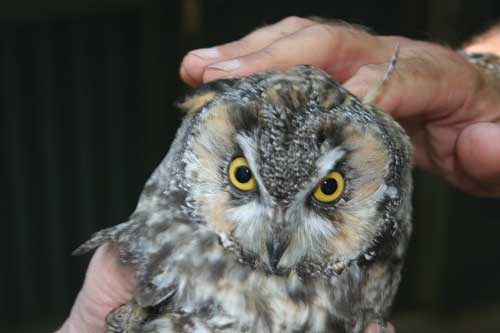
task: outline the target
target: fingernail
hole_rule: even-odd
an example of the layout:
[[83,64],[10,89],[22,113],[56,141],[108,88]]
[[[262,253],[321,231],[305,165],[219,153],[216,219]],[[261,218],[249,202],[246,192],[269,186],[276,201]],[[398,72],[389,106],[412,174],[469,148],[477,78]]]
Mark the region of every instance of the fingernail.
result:
[[213,59],[219,57],[220,53],[218,49],[216,48],[202,48],[204,49],[199,49],[188,52],[192,54],[193,54],[203,59]]
[[207,68],[225,71],[225,72],[229,72],[239,68],[240,66],[240,61],[237,59],[233,59],[231,60],[225,61],[209,65]]

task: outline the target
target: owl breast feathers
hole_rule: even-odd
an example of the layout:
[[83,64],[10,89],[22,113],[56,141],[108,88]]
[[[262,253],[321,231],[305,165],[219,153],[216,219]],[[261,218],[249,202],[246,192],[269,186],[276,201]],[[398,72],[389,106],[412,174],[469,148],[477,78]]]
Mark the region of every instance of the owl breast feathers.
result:
[[411,231],[411,144],[403,129],[386,114],[372,106],[364,104],[320,70],[309,66],[299,66],[285,73],[269,72],[248,77],[219,80],[196,89],[180,106],[186,110],[186,115],[168,154],[146,183],[137,207],[128,222],[98,232],[76,252],[86,252],[110,240],[119,246],[121,262],[136,264],[138,284],[132,301],[112,311],[107,318],[108,332],[362,332],[369,321],[385,321],[399,282],[404,253]]

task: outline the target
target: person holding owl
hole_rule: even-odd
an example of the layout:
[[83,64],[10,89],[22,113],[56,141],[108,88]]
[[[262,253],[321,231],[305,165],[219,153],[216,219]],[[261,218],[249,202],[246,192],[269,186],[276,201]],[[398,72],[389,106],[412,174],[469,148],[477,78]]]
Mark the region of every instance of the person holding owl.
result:
[[[180,76],[187,84],[194,86],[227,76],[243,76],[269,70],[284,70],[299,64],[309,64],[322,68],[357,96],[362,97],[379,83],[387,69],[387,64],[396,45],[399,45],[399,60],[395,71],[374,103],[397,119],[411,136],[415,149],[415,164],[423,169],[439,174],[456,187],[474,195],[500,197],[500,96],[500,28],[496,27],[469,43],[465,49],[466,53],[480,52],[488,55],[462,55],[437,44],[412,40],[397,36],[375,36],[361,29],[342,23],[319,22],[295,17],[289,17],[275,24],[256,30],[240,40],[211,48],[191,51],[184,58],[180,68]],[[97,250],[89,266],[85,282],[68,319],[59,332],[104,332],[104,318],[109,311],[131,300],[134,281],[133,268],[120,265],[116,259],[117,251],[113,244],[106,244]],[[394,332],[393,326],[381,327],[374,323],[365,332]]]

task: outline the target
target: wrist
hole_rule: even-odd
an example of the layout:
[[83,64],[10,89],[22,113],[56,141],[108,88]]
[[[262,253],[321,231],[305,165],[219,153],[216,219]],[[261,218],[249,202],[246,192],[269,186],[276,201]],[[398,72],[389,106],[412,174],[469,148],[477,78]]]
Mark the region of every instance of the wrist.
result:
[[484,33],[478,36],[473,38],[472,40],[465,44],[463,49],[467,52],[474,53],[491,53],[495,54],[500,55],[500,24],[497,24]]

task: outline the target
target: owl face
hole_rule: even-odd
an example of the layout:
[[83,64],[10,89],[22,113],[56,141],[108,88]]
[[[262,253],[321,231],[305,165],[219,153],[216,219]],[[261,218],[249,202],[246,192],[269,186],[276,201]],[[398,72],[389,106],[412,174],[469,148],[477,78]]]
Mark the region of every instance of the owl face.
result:
[[330,264],[347,263],[373,250],[388,233],[392,232],[400,210],[407,200],[409,188],[409,145],[406,137],[398,125],[381,112],[363,105],[320,70],[302,66],[285,74],[263,75],[217,83],[195,92],[183,105],[194,119],[184,158],[188,192],[188,201],[198,219],[214,229],[223,239],[223,245],[237,247],[243,255],[273,273],[278,274],[306,267],[323,267]]

